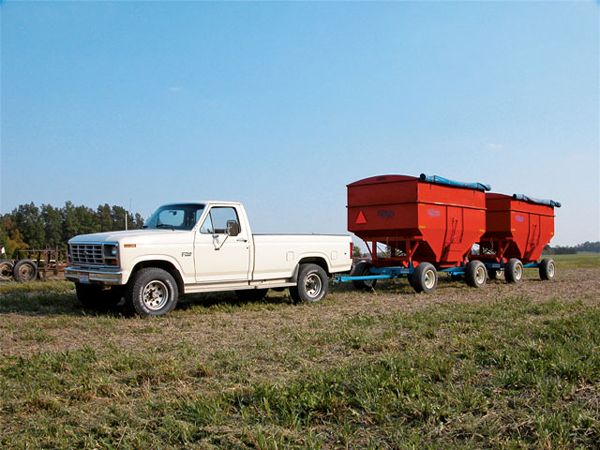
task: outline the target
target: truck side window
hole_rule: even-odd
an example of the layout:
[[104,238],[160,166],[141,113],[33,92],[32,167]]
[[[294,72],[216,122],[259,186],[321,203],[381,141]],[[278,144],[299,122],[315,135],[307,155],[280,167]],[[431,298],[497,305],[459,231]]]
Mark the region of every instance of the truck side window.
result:
[[210,234],[227,234],[227,221],[236,221],[239,225],[239,220],[235,208],[231,207],[213,207],[209,212],[200,230],[201,233]]

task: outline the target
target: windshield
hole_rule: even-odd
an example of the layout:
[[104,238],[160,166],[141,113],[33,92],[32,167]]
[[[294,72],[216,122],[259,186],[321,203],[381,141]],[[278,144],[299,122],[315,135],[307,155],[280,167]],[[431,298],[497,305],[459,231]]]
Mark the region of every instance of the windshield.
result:
[[148,219],[145,223],[144,228],[156,229],[191,230],[198,221],[204,210],[205,205],[201,204],[173,204],[162,206],[155,211]]

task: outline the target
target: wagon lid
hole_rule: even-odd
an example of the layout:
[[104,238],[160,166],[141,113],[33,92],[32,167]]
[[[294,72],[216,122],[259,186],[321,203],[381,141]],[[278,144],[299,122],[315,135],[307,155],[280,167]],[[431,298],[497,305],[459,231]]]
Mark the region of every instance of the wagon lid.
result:
[[491,185],[478,182],[467,182],[452,180],[436,175],[427,175],[422,173],[419,178],[421,181],[426,182],[450,186],[472,189],[482,191],[491,191]]
[[524,201],[530,203],[538,204],[547,206],[556,207],[561,207],[561,203],[550,199],[538,199],[529,197],[523,194],[513,194],[512,197],[515,200]]
[[417,180],[417,177],[410,176],[404,175],[380,175],[376,176],[370,177],[356,181],[347,185],[348,187],[351,186],[365,185],[386,183],[408,181],[413,181]]

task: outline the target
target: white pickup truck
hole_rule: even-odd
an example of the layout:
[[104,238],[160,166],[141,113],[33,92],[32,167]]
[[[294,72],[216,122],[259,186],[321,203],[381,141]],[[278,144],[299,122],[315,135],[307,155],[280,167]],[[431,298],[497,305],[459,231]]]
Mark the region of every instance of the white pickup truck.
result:
[[179,295],[187,293],[234,291],[242,298],[258,300],[265,296],[269,288],[280,289],[288,288],[293,301],[315,302],[322,299],[328,292],[328,277],[332,274],[349,271],[352,263],[352,240],[348,235],[277,235],[253,234],[243,205],[235,202],[206,201],[200,202],[168,204],[160,207],[150,217],[142,230],[120,231],[78,235],[69,240],[69,263],[65,273],[67,279],[74,282],[78,299],[87,307],[104,308],[115,306],[124,297],[127,304],[140,316],[156,316],[166,314],[176,306]]

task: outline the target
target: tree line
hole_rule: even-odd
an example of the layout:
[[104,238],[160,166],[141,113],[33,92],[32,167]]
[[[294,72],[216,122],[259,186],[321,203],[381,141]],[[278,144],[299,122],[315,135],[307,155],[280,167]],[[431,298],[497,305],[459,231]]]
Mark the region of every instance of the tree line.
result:
[[586,241],[586,242],[573,246],[558,246],[552,247],[548,245],[544,251],[547,254],[574,254],[580,252],[589,252],[600,253],[600,241]]
[[6,257],[11,258],[20,250],[33,249],[55,248],[66,249],[66,242],[72,237],[79,234],[119,230],[125,229],[125,217],[129,229],[140,229],[145,221],[139,213],[132,214],[128,212],[121,206],[105,204],[99,206],[95,209],[82,205],[75,205],[69,201],[62,207],[57,207],[47,204],[43,204],[39,207],[32,203],[20,205],[11,212],[0,216],[0,246],[4,246]]

